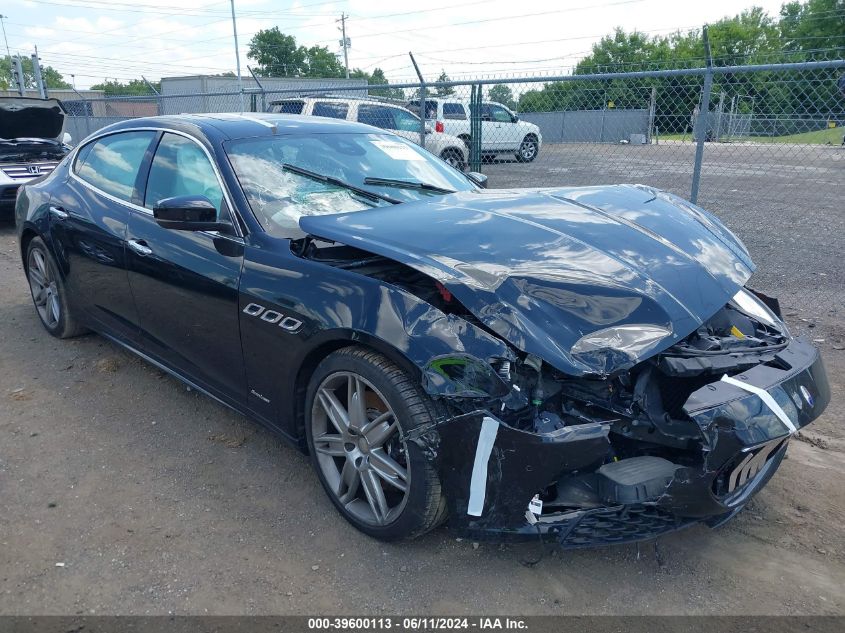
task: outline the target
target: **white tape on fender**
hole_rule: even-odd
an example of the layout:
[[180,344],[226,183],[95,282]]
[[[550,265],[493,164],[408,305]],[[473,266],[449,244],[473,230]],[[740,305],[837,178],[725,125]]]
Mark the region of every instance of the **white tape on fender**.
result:
[[790,434],[797,432],[797,428],[782,408],[767,391],[755,386],[735,379],[724,374],[721,381],[732,385],[758,396],[782,422],[789,430]]
[[486,494],[488,463],[497,435],[499,424],[494,418],[484,417],[481,425],[471,477],[467,514],[473,516],[481,516],[483,510]]

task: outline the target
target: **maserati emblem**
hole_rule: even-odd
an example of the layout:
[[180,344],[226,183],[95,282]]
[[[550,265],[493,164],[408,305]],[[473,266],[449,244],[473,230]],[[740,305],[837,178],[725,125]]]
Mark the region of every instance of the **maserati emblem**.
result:
[[800,391],[804,399],[811,408],[814,404],[814,399],[812,395],[804,385],[800,386]]
[[41,167],[38,165],[28,165],[27,168],[27,172],[32,175],[40,175],[41,173]]

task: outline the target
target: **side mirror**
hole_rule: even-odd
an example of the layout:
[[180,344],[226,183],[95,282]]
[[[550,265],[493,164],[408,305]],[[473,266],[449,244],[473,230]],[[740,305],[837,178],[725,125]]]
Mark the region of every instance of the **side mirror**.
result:
[[515,114],[513,114],[512,117],[512,122],[515,123],[519,122],[519,116]]
[[426,121],[425,126],[425,133],[430,134],[434,132],[434,127],[431,122]]
[[484,174],[479,172],[468,172],[464,174],[468,179],[482,188],[487,188],[488,181],[488,177]]
[[62,135],[61,140],[62,144],[66,145],[70,145],[72,142],[72,137],[68,132],[64,132]]
[[153,214],[156,223],[163,228],[176,230],[195,231],[218,231],[225,232],[231,230],[231,224],[217,221],[217,210],[210,200],[204,196],[176,196],[158,201],[154,207]]

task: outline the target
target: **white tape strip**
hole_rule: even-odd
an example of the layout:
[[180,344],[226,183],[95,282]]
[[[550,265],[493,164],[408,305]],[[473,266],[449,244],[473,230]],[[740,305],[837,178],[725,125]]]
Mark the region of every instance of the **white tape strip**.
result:
[[720,381],[722,381],[754,394],[758,396],[782,422],[789,430],[790,434],[794,433],[798,430],[787,414],[767,391],[755,386],[735,379],[724,374]]
[[497,435],[499,424],[494,418],[484,417],[481,425],[471,478],[467,514],[473,516],[481,516],[485,502],[488,464],[491,453]]

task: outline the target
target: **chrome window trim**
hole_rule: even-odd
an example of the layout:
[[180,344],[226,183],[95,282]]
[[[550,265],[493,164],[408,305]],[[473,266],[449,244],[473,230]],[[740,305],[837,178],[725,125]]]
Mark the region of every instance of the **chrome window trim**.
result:
[[[89,137],[85,139],[85,143],[81,144],[74,149],[70,159],[71,163],[68,171],[69,175],[80,183],[96,193],[103,196],[112,201],[125,206],[131,210],[153,216],[153,210],[119,198],[100,189],[79,176],[75,172],[76,159],[81,149],[105,137],[126,132],[141,132],[145,131],[171,133],[188,139],[197,145],[205,154],[211,165],[226,202],[229,216],[238,237],[243,244],[243,234],[237,217],[237,213],[215,160],[206,147],[190,134],[169,128],[144,126],[115,130]],[[204,233],[220,237],[227,237],[215,231],[200,231]]]

